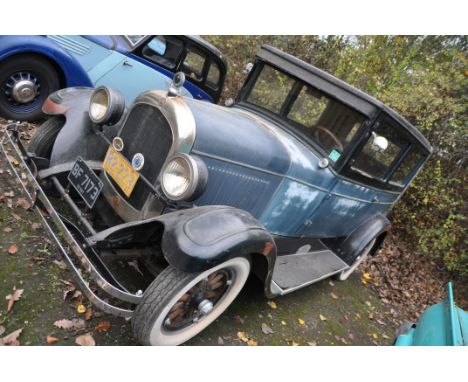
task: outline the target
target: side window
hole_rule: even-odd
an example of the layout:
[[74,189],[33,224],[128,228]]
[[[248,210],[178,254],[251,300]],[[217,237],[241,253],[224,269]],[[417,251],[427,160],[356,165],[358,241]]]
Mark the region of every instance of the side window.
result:
[[218,90],[219,86],[220,76],[220,71],[219,66],[215,62],[211,62],[208,73],[206,82],[207,86],[214,90]]
[[[364,176],[370,178],[376,178],[384,182],[393,165],[410,143],[400,134],[401,128],[388,121],[383,120],[375,131],[368,139],[361,151],[351,161],[351,170],[355,171]],[[383,136],[387,142],[387,149],[378,149],[375,145],[375,140],[378,136],[380,140]]]
[[153,38],[143,47],[142,52],[143,56],[147,59],[157,64],[159,64],[169,69],[175,69],[177,65],[180,56],[183,50],[183,46],[182,42],[178,39],[171,36],[164,36],[160,35]]
[[416,169],[420,166],[425,157],[425,155],[418,146],[416,146],[411,148],[409,152],[405,157],[390,179],[390,183],[399,186],[404,186],[408,183],[409,179],[413,174]]
[[269,66],[265,66],[257,79],[255,85],[248,96],[247,101],[273,112],[278,113],[280,110],[292,88],[295,83],[295,80],[289,76]]
[[206,61],[206,57],[200,53],[192,50],[188,50],[185,58],[183,62],[181,67],[182,71],[188,75],[192,79],[199,81],[203,80],[203,69]]

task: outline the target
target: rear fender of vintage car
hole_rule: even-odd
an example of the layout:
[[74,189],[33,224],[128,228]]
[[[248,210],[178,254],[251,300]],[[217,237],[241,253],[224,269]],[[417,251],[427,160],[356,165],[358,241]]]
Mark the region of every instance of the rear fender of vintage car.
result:
[[43,57],[50,61],[59,73],[62,87],[83,86],[92,86],[92,83],[87,73],[75,58],[64,49],[48,38],[41,36],[0,36],[0,62],[15,55],[28,54],[35,54]]
[[245,211],[227,206],[204,206],[170,212],[154,218],[121,224],[100,232],[91,239],[97,247],[111,244],[122,245],[126,242],[149,241],[151,237],[161,240],[161,248],[164,256],[168,263],[185,272],[200,272],[208,269],[231,258],[241,256],[250,257],[255,264],[262,264],[266,285],[268,285],[276,258],[276,246],[273,238],[258,221]]
[[375,254],[376,252],[381,246],[387,234],[391,229],[391,223],[384,215],[376,214],[367,220],[355,229],[347,236],[343,238],[333,239],[325,239],[324,242],[347,263],[351,265],[355,259],[364,249],[368,245],[372,239],[377,238],[376,242],[371,250],[370,254]]
[[[85,160],[91,168],[99,169],[101,164],[97,163],[102,160],[109,145],[96,132],[96,128],[90,119],[88,113],[90,98],[94,89],[83,87],[74,87],[60,90],[51,94],[45,101],[42,109],[45,114],[52,115],[63,115],[65,118],[65,122],[56,139],[51,155],[49,168],[56,168],[60,172],[69,171],[78,156]],[[111,139],[118,129],[118,124],[111,127],[106,127],[105,132]]]

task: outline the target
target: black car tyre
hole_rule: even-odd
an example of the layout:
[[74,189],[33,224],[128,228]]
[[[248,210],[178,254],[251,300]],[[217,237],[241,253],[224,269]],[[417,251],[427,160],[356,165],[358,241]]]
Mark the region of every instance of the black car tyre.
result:
[[35,153],[35,155],[44,158],[49,159],[51,154],[52,149],[57,136],[60,131],[65,123],[65,117],[61,116],[53,116],[37,128],[29,143],[27,150],[32,153]]
[[244,285],[250,272],[250,261],[244,257],[235,257],[202,273],[185,273],[171,266],[162,271],[146,290],[140,303],[136,308],[132,318],[132,325],[134,333],[139,342],[144,345],[179,345],[197,335],[223,313],[236,297]]
[[42,105],[49,94],[60,88],[60,83],[57,71],[46,59],[37,55],[22,55],[11,57],[0,63],[0,117],[13,120],[28,120],[32,121],[40,119],[44,116],[41,109]]
[[355,259],[353,264],[347,269],[346,269],[338,274],[335,278],[336,279],[340,281],[345,281],[356,269],[368,256],[374,245],[376,241],[375,237],[362,251]]

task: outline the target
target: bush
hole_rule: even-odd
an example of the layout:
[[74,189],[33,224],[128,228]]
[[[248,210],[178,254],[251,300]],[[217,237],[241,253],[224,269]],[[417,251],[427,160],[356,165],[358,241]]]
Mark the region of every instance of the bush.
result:
[[393,211],[392,219],[398,236],[435,260],[442,262],[447,269],[457,275],[468,277],[468,256],[466,252],[466,206],[464,200],[468,199],[464,186],[467,180],[466,155],[468,149],[466,108],[468,65],[467,36],[207,36],[226,56],[230,65],[223,98],[235,97],[244,79],[242,68],[249,62],[253,62],[256,53],[262,44],[266,43],[277,47],[331,73],[388,104],[420,129],[434,146],[434,154]]

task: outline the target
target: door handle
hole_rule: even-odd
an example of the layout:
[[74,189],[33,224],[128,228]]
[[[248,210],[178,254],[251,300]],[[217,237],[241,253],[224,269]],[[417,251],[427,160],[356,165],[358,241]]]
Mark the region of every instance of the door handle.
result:
[[123,66],[126,66],[133,67],[133,66],[128,60],[124,60],[123,62]]

